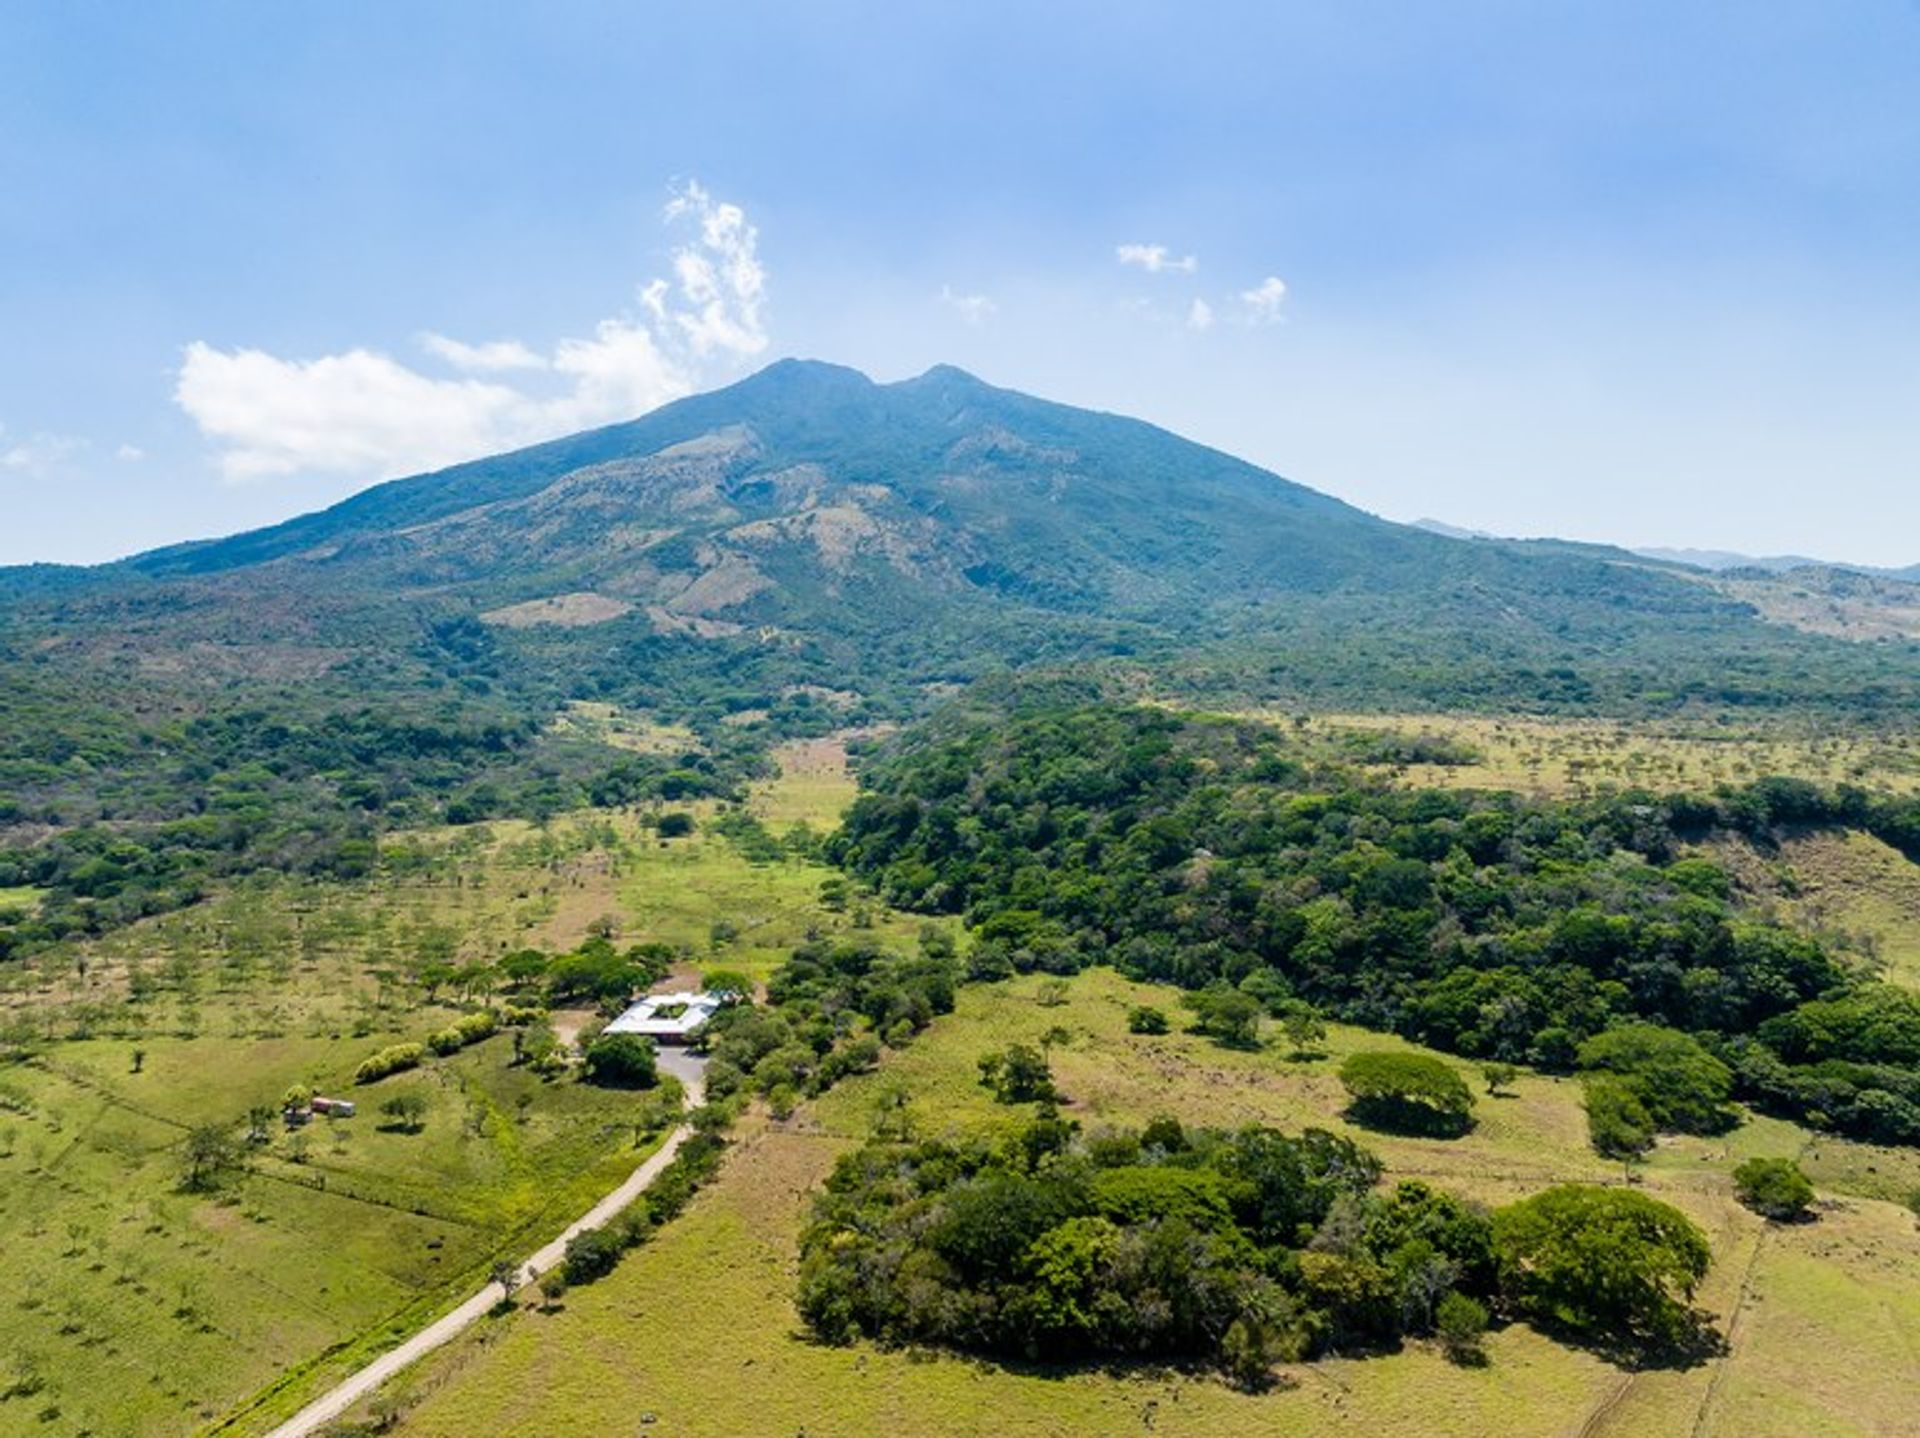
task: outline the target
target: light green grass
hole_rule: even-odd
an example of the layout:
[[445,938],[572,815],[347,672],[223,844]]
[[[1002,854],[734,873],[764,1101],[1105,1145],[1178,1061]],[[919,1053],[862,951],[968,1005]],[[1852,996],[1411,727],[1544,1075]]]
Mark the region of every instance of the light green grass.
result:
[[45,891],[37,888],[26,886],[0,886],[0,912],[15,911],[30,911],[38,907]]
[[[1721,784],[1744,784],[1768,775],[1791,775],[1826,784],[1852,783],[1904,793],[1920,791],[1920,733],[1844,733],[1786,726],[1740,728],[1727,725],[1677,722],[1631,725],[1615,721],[1406,713],[1402,714],[1316,716],[1307,727],[1307,733],[1391,732],[1412,736],[1427,734],[1460,741],[1479,751],[1478,762],[1464,765],[1407,764],[1394,772],[1410,786],[1495,788],[1558,795],[1588,792],[1604,787],[1709,792]],[[1264,716],[1290,723],[1287,715]]]
[[[686,946],[690,963],[769,970],[810,931],[849,931],[857,920],[819,902],[826,869],[793,860],[755,867],[704,825],[714,810],[700,807],[701,833],[662,844],[628,815],[580,815],[547,825],[502,824],[395,836],[379,877],[351,885],[264,878],[233,886],[209,903],[0,970],[0,1020],[28,1025],[41,1041],[40,1057],[0,1068],[0,1243],[17,1296],[0,1297],[0,1390],[32,1375],[36,1391],[0,1403],[0,1433],[177,1435],[247,1412],[237,1431],[257,1430],[477,1286],[492,1255],[529,1251],[621,1180],[640,1158],[634,1126],[650,1099],[539,1079],[512,1065],[507,1035],[364,1089],[350,1083],[359,1059],[391,1042],[422,1038],[456,1012],[445,1003],[424,1006],[405,976],[428,960],[480,961],[532,942],[559,949],[578,942],[596,918],[613,918],[620,943],[657,939]],[[359,1117],[274,1134],[233,1192],[211,1199],[178,1191],[178,1148],[189,1125],[238,1120],[298,1082],[356,1099]],[[406,1088],[428,1096],[427,1124],[417,1135],[381,1130],[380,1101]],[[908,942],[920,924],[875,910],[872,932]],[[819,807],[819,782],[798,802],[767,786],[762,802]],[[716,948],[711,929],[723,918],[741,937]]]
[[[1684,1207],[1708,1229],[1720,1261],[1701,1298],[1733,1333],[1733,1358],[1684,1373],[1630,1375],[1515,1324],[1493,1334],[1488,1369],[1456,1369],[1420,1343],[1392,1356],[1297,1365],[1286,1390],[1247,1397],[1206,1376],[1165,1371],[1025,1371],[943,1355],[818,1347],[805,1338],[792,1305],[796,1243],[811,1189],[865,1129],[878,1085],[906,1083],[916,1124],[929,1133],[1010,1122],[975,1081],[981,1052],[1061,1026],[1071,1035],[1052,1055],[1071,1113],[1089,1128],[1172,1112],[1193,1123],[1320,1125],[1354,1133],[1386,1158],[1390,1177],[1417,1175],[1495,1203],[1567,1179],[1619,1181],[1618,1170],[1589,1153],[1577,1084],[1524,1074],[1511,1098],[1490,1098],[1469,1066],[1480,1122],[1456,1142],[1404,1139],[1346,1129],[1334,1068],[1355,1047],[1399,1046],[1393,1039],[1336,1027],[1321,1056],[1296,1064],[1276,1045],[1255,1053],[1226,1050],[1185,1032],[1147,1039],[1125,1032],[1125,1010],[1142,1000],[1173,1009],[1175,995],[1097,971],[1073,980],[1065,1005],[1042,1006],[1034,980],[963,990],[959,1008],[873,1077],[847,1083],[785,1124],[749,1121],[718,1182],[680,1221],[601,1284],[569,1294],[563,1310],[504,1318],[418,1368],[395,1392],[407,1436],[627,1431],[647,1411],[671,1435],[828,1434],[843,1438],[1152,1434],[1474,1438],[1487,1435],[1910,1433],[1920,1426],[1920,1402],[1893,1367],[1848,1389],[1854,1351],[1887,1363],[1900,1344],[1920,1341],[1911,1308],[1920,1295],[1920,1244],[1911,1219],[1891,1205],[1846,1197],[1817,1224],[1778,1238],[1731,1200],[1728,1172],[1746,1146],[1666,1145],[1644,1176],[1647,1189]],[[1777,1123],[1758,1129],[1756,1149],[1803,1148],[1805,1132]],[[1792,1406],[1768,1406],[1768,1382],[1821,1396]],[[1881,1295],[1855,1312],[1869,1277]]]

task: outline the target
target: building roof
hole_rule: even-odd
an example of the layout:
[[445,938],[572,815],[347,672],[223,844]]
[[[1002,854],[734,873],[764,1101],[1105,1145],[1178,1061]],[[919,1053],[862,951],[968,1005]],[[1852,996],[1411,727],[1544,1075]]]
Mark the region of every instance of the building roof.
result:
[[722,1007],[723,999],[719,995],[700,992],[676,992],[647,996],[626,1010],[602,1031],[607,1034],[629,1033],[654,1037],[684,1038],[696,1032]]

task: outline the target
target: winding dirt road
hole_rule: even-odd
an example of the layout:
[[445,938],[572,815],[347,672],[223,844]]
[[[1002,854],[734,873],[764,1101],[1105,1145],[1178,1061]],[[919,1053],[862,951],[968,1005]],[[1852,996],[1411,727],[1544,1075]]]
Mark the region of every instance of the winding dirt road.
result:
[[[272,1430],[266,1438],[309,1438],[401,1371],[449,1341],[488,1314],[505,1297],[501,1285],[490,1281],[477,1293],[393,1349],[381,1355]],[[692,1130],[684,1124],[672,1131],[660,1148],[617,1187],[549,1243],[534,1253],[522,1267],[520,1282],[529,1283],[561,1261],[568,1241],[583,1230],[602,1226],[638,1198],[665,1169]],[[686,1084],[686,1107],[696,1107],[703,1093],[697,1072],[663,1060],[662,1068],[675,1073]]]

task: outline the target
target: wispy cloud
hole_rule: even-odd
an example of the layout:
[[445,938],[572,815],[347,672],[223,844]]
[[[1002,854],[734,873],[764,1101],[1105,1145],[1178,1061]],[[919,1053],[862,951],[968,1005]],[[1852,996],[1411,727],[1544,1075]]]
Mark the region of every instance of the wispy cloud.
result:
[[1257,325],[1278,323],[1283,317],[1282,310],[1288,293],[1288,286],[1278,277],[1268,276],[1252,289],[1241,292],[1240,297],[1247,320]]
[[0,424],[0,472],[30,479],[45,479],[53,477],[62,466],[86,447],[85,440],[48,433],[39,433],[15,439],[10,437],[5,426]]
[[954,310],[967,325],[978,326],[997,312],[998,306],[991,298],[983,294],[967,294],[957,293],[949,286],[943,286],[938,297],[942,304]]
[[1116,258],[1120,264],[1138,268],[1150,274],[1172,273],[1191,274],[1197,271],[1198,261],[1195,255],[1175,257],[1166,246],[1159,244],[1122,244],[1116,247]]
[[436,334],[422,335],[422,346],[459,376],[434,375],[362,346],[312,359],[289,359],[251,348],[224,350],[197,340],[186,347],[174,398],[219,449],[221,472],[234,481],[310,472],[386,477],[439,467],[594,425],[630,418],[690,392],[713,367],[750,358],[766,350],[766,271],[758,256],[758,234],[739,205],[716,200],[696,183],[675,191],[662,216],[669,229],[692,233],[672,254],[670,273],[639,288],[635,310],[599,321],[590,337],[562,339],[546,353],[514,338],[472,343]]
[[420,336],[422,347],[462,372],[501,372],[517,370],[537,370],[549,367],[547,359],[516,339],[471,344],[430,332]]
[[1204,332],[1209,330],[1215,325],[1215,314],[1212,306],[1205,299],[1195,298],[1190,305],[1186,321],[1187,328],[1196,332]]

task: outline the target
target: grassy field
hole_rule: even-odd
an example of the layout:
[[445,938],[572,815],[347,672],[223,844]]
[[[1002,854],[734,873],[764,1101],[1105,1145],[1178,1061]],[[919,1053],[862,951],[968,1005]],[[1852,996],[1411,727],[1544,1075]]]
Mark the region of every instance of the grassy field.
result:
[[[1395,1355],[1298,1365],[1281,1391],[1248,1397],[1206,1376],[1162,1369],[1113,1372],[1024,1370],[929,1353],[820,1348],[802,1334],[791,1302],[797,1237],[812,1187],[865,1128],[878,1084],[906,1083],[917,1123],[927,1132],[1007,1122],[974,1080],[979,1053],[1060,1025],[1072,1036],[1053,1056],[1073,1114],[1090,1127],[1173,1112],[1192,1122],[1345,1126],[1334,1068],[1352,1048],[1392,1045],[1380,1036],[1337,1028],[1318,1057],[1295,1063],[1276,1045],[1254,1054],[1221,1049],[1188,1034],[1143,1039],[1125,1032],[1126,1008],[1172,997],[1096,971],[1073,981],[1064,1005],[1044,1006],[1031,980],[963,991],[960,1008],[873,1078],[850,1082],[784,1124],[750,1120],[719,1181],[667,1235],[552,1313],[525,1310],[478,1331],[405,1378],[396,1396],[408,1436],[629,1431],[642,1413],[675,1438],[747,1434],[890,1435],[1339,1434],[1474,1438],[1484,1435],[1896,1435],[1920,1431],[1920,1398],[1909,1382],[1920,1337],[1920,1234],[1906,1211],[1877,1198],[1913,1157],[1810,1136],[1787,1123],[1757,1121],[1723,1140],[1666,1142],[1642,1176],[1649,1190],[1688,1210],[1711,1234],[1718,1262],[1701,1297],[1731,1341],[1729,1357],[1691,1370],[1628,1373],[1516,1324],[1492,1335],[1490,1367],[1464,1371],[1418,1343]],[[1476,1130],[1456,1142],[1365,1135],[1397,1176],[1419,1175],[1493,1203],[1563,1180],[1619,1181],[1618,1171],[1589,1152],[1575,1084],[1525,1075],[1508,1098],[1481,1097]],[[1769,1229],[1732,1200],[1728,1170],[1748,1152],[1804,1153],[1826,1201],[1816,1224]]]
[[[819,900],[826,869],[796,860],[754,866],[706,824],[714,810],[700,806],[695,836],[661,842],[631,814],[574,816],[542,828],[510,823],[395,836],[376,879],[347,885],[269,878],[235,886],[206,904],[0,970],[0,1021],[33,1055],[0,1067],[0,1247],[11,1263],[0,1311],[0,1433],[142,1435],[214,1430],[255,1431],[477,1286],[492,1256],[528,1251],[616,1184],[643,1155],[642,1132],[656,1100],[541,1079],[513,1064],[507,1035],[366,1088],[350,1084],[359,1059],[393,1041],[421,1038],[455,1014],[451,992],[429,1004],[410,976],[425,962],[481,960],[529,943],[564,949],[609,919],[622,942],[657,939],[685,947],[687,968],[716,964],[767,971],[809,932],[866,923],[883,936],[911,940],[921,921],[832,911]],[[244,1177],[216,1196],[182,1190],[180,1148],[190,1126],[238,1122],[297,1082],[356,1098],[359,1116],[287,1133],[276,1120]],[[852,790],[843,768],[757,793],[755,806],[769,821],[830,823]],[[379,1103],[403,1089],[421,1092],[429,1107],[420,1133],[383,1129]],[[715,943],[720,919],[739,934]]]
[[[1830,730],[1747,729],[1705,724],[1625,724],[1600,720],[1400,714],[1315,716],[1305,724],[1307,733],[1374,732],[1434,736],[1462,743],[1477,751],[1478,762],[1463,765],[1411,764],[1395,769],[1405,782],[1414,786],[1500,788],[1546,794],[1573,794],[1606,786],[1709,791],[1720,784],[1741,784],[1772,774],[1797,776],[1829,784],[1845,782],[1906,793],[1920,789],[1920,733],[1843,733]],[[1291,726],[1291,716],[1267,715]]]

